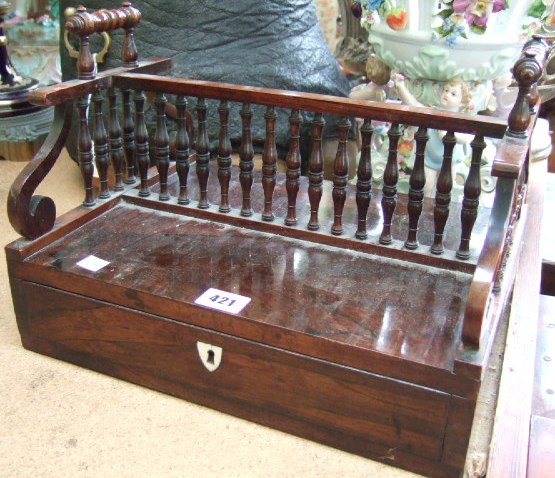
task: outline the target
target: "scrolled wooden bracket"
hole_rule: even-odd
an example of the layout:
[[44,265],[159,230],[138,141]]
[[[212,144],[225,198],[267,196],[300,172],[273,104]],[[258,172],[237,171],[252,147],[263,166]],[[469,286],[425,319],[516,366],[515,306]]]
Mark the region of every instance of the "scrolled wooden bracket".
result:
[[7,210],[10,223],[17,232],[28,239],[34,239],[53,229],[56,217],[56,209],[54,201],[50,197],[40,196],[32,196],[36,189],[51,169],[59,156],[64,146],[71,127],[72,113],[72,105],[70,101],[66,105],[56,107],[54,121],[51,131],[40,149],[19,175],[11,187],[8,197]]
[[122,27],[126,31],[122,54],[124,67],[133,67],[137,66],[138,53],[133,38],[133,31],[135,27],[141,20],[141,12],[126,1],[120,9],[103,9],[93,13],[87,12],[85,7],[79,6],[76,14],[68,18],[65,24],[65,31],[80,37],[80,43],[79,56],[77,64],[78,78],[86,80],[95,78],[95,63],[90,50],[89,37],[94,33],[102,34]]

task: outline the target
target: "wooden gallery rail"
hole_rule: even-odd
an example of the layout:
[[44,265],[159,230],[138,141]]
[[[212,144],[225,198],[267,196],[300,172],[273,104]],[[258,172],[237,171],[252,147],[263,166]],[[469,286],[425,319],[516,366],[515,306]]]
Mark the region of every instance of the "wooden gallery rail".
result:
[[[8,205],[10,221],[23,238],[7,246],[12,295],[24,347],[197,402],[226,412],[413,471],[439,477],[459,476],[464,466],[478,391],[486,369],[493,338],[512,285],[512,256],[527,233],[519,228],[519,209],[526,196],[527,151],[537,109],[534,86],[541,75],[547,47],[538,39],[527,44],[513,71],[520,90],[508,123],[492,118],[312,94],[156,76],[172,66],[168,59],[139,61],[132,36],[141,14],[128,3],[123,8],[89,13],[82,9],[65,26],[82,40],[78,79],[37,91],[30,99],[38,105],[56,105],[56,119],[46,143],[11,188]],[[58,157],[70,132],[74,107],[78,115],[78,155],[85,185],[84,205],[57,219],[52,199],[32,195]],[[88,45],[89,35],[117,28],[126,30],[122,66],[95,75]],[[424,156],[430,130],[444,130],[444,157],[434,201],[424,197]],[[462,200],[452,200],[452,154],[458,133],[473,134],[471,164]],[[397,148],[402,125],[415,126],[416,158],[408,195],[398,193]],[[486,138],[500,139],[492,171],[498,180],[492,209],[480,205],[480,166]],[[371,143],[375,121],[389,123],[389,152],[381,190],[373,186]],[[336,117],[338,144],[331,181],[323,179],[323,117]],[[346,144],[352,118],[362,118],[362,145],[355,184],[348,181]],[[283,172],[277,172],[276,125],[278,110],[288,109],[289,146]],[[311,143],[307,176],[300,176],[299,132],[304,115],[310,117]],[[233,163],[229,127],[231,103],[240,105],[238,164]],[[252,132],[256,120],[266,126],[261,168],[255,166]],[[145,117],[145,93],[154,98],[156,125],[150,144]],[[175,95],[175,142],[170,145],[166,95]],[[216,99],[217,138],[208,138],[207,111]],[[101,177],[97,198],[93,186],[93,161]],[[114,168],[115,184],[111,191],[108,185],[108,167]],[[149,170],[151,150],[158,173]],[[80,261],[106,261],[93,268]],[[218,141],[212,158],[209,140]],[[256,115],[256,106],[264,108],[263,118]]]

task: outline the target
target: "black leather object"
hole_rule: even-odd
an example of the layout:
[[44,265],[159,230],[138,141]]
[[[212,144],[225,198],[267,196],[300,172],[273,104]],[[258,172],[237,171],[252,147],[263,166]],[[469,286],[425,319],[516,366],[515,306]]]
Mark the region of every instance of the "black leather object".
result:
[[[152,56],[165,56],[173,58],[175,65],[171,75],[190,78],[344,96],[348,95],[349,85],[325,42],[312,0],[242,0],[224,1],[188,0],[184,1],[150,0],[133,3],[142,12],[142,20],[134,33],[140,59]],[[119,65],[123,33],[119,31],[111,34],[113,43],[104,63],[98,66],[100,70]],[[83,2],[90,12],[102,8],[118,8],[118,3],[111,4],[105,0],[67,1],[61,0],[61,15],[68,6],[76,7]],[[75,60],[70,58],[62,43],[62,70],[64,80],[75,78]],[[286,146],[289,111],[282,111],[278,118],[278,144]],[[253,136],[256,141],[264,138],[263,108],[256,108],[253,123]],[[236,140],[240,137],[239,105],[235,105],[230,116],[232,138]],[[217,139],[218,123],[215,107],[211,105],[208,121],[211,143]],[[100,50],[98,34],[91,41],[93,51]],[[188,107],[193,108],[196,100],[191,100]]]

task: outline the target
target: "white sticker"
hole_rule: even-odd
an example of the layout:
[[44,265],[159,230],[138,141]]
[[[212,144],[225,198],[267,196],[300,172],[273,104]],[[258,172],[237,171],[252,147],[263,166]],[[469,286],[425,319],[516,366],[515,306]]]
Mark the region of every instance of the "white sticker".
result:
[[93,272],[96,272],[104,267],[110,263],[93,255],[90,255],[77,263],[77,267],[78,266]]
[[228,313],[235,314],[239,313],[251,300],[251,298],[212,288],[210,288],[195,300],[196,304],[223,311]]

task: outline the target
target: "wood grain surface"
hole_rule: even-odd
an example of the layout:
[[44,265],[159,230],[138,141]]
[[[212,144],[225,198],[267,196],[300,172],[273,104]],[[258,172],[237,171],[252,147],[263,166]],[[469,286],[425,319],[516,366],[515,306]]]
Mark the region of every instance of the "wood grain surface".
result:
[[[529,234],[523,244],[516,275],[505,355],[489,464],[488,469],[488,477],[497,478],[514,478],[526,476],[534,370],[541,270],[540,239],[538,234]],[[544,208],[544,188],[546,172],[546,162],[530,163],[529,187],[524,214],[525,227],[526,231],[540,231]]]

